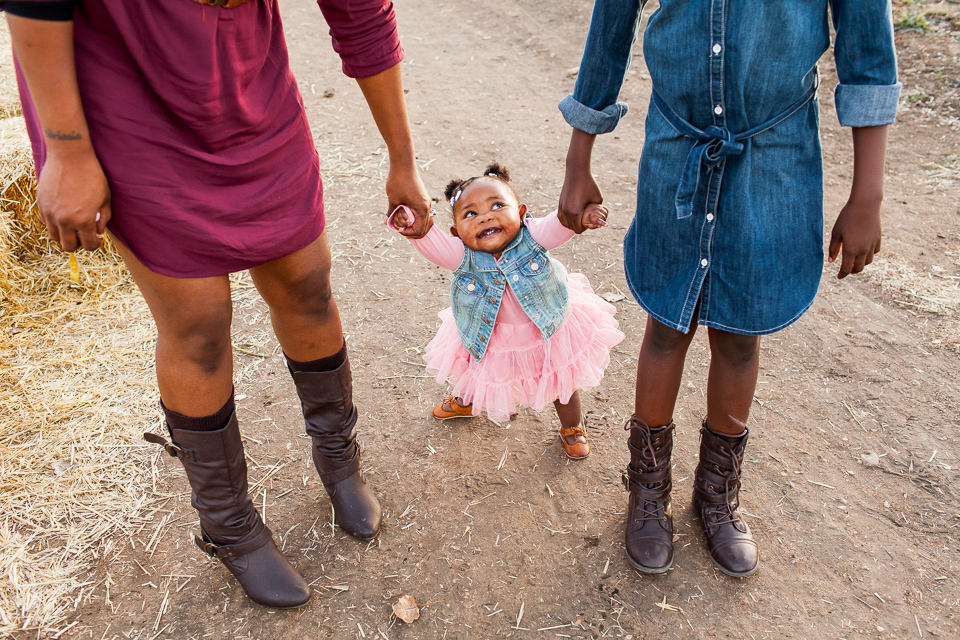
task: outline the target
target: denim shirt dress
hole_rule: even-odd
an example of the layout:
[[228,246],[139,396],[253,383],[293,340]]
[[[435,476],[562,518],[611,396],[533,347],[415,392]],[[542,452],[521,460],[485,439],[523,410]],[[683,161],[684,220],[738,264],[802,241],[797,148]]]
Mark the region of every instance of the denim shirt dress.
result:
[[[817,61],[830,45],[829,17],[836,30],[834,51],[840,82],[834,98],[841,125],[859,127],[892,124],[899,97],[890,0],[661,0],[644,33],[643,50],[654,88],[646,120],[646,135],[640,162],[636,214],[624,240],[625,273],[632,293],[643,309],[662,324],[686,333],[693,322],[731,332],[756,335],[774,332],[794,322],[813,303],[823,266],[823,183],[819,127]],[[559,104],[568,124],[591,135],[613,131],[628,107],[616,100],[630,62],[644,0],[596,0],[575,91]]]

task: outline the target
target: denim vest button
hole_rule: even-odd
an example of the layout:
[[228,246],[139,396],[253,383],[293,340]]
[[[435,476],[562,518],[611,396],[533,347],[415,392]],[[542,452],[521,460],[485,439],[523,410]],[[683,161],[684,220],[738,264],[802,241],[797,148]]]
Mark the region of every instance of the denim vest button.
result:
[[720,115],[723,113],[723,107],[719,105],[716,105],[714,109],[715,114]]
[[472,283],[467,286],[467,290],[472,292],[473,291],[476,289],[475,285]]
[[711,213],[708,213],[706,217],[706,218],[708,222],[713,221],[714,217],[715,216]]
[[519,280],[519,276],[515,274],[513,277],[514,282]]
[[714,45],[712,49],[714,54],[718,54],[720,53],[722,49],[721,45],[718,43]]
[[539,269],[539,265],[535,262],[534,262],[532,263],[531,264],[531,269],[535,271]]
[[705,268],[708,264],[708,260],[706,259],[702,259],[700,265]]

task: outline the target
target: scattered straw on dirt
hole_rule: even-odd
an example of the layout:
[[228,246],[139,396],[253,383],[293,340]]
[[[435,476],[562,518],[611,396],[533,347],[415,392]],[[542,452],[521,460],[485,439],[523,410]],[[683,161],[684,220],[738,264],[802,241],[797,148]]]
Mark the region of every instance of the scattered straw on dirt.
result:
[[894,303],[907,309],[938,315],[942,320],[933,331],[939,338],[935,341],[954,348],[960,348],[960,323],[955,320],[960,312],[960,277],[942,268],[933,267],[931,271],[924,273],[919,271],[894,255],[878,255],[868,270],[864,271],[865,278],[873,282],[890,295]]
[[77,282],[72,281],[67,256],[50,246],[35,213],[32,160],[22,118],[0,120],[0,251],[0,433],[0,636],[23,628],[53,635],[76,603],[97,586],[85,578],[96,563],[113,555],[152,520],[143,514],[157,499],[151,491],[157,474],[147,473],[156,452],[141,442],[140,433],[160,420],[151,358],[155,338],[149,312],[113,251],[79,255]]

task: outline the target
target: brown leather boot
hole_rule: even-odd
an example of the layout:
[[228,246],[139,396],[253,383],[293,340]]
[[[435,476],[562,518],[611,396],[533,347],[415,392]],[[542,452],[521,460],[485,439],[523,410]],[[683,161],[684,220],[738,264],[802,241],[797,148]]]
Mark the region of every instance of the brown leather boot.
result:
[[294,608],[306,604],[312,591],[297,571],[275,545],[272,535],[247,495],[247,468],[237,420],[234,412],[225,427],[215,431],[194,431],[170,429],[172,443],[153,433],[143,434],[146,440],[163,445],[167,452],[181,461],[192,489],[192,506],[199,512],[202,537],[195,536],[196,543],[207,554],[217,557],[231,571],[252,601],[274,608]]
[[673,423],[663,427],[651,428],[632,416],[624,427],[631,432],[628,442],[631,454],[631,462],[622,478],[624,485],[630,492],[625,539],[625,545],[629,561],[634,567],[643,572],[657,574],[666,572],[673,563],[673,526],[670,502],[670,492],[672,487],[670,462],[673,442],[672,436],[675,427]]
[[715,565],[730,576],[740,577],[749,575],[757,571],[759,559],[758,548],[739,510],[739,496],[741,468],[748,436],[747,429],[740,436],[727,436],[711,432],[704,421],[701,432],[700,457],[694,480],[693,505],[702,521],[707,539],[708,551]]
[[356,440],[357,411],[352,401],[352,378],[349,360],[345,360],[342,365],[333,371],[315,372],[291,371],[302,406],[307,435],[312,437],[312,455],[317,470],[333,505],[336,521],[345,532],[360,539],[366,540],[377,536],[381,521],[381,508],[376,497],[364,478],[360,463],[360,450]]

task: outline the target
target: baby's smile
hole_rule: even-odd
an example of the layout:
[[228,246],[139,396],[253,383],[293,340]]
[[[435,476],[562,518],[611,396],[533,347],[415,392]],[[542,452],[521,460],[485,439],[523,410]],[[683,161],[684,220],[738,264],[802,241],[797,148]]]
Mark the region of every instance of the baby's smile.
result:
[[489,227],[478,234],[477,237],[479,239],[484,239],[492,236],[502,231],[501,227]]

